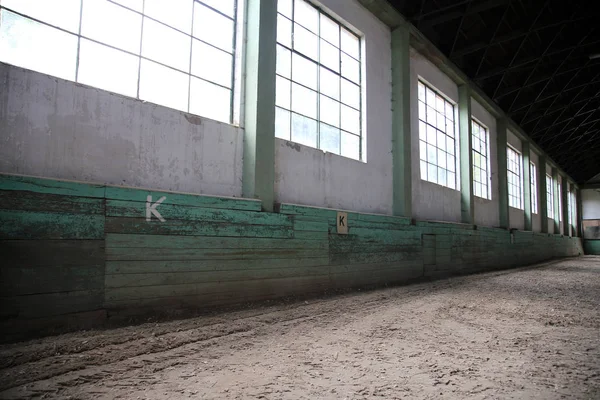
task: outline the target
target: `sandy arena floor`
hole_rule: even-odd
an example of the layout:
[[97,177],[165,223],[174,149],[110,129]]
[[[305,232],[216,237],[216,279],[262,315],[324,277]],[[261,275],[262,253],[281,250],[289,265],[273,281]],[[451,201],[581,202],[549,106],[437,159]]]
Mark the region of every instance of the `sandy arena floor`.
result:
[[123,399],[247,399],[427,399],[431,398],[460,399],[600,399],[600,257],[583,257],[537,267],[498,272],[368,292],[356,292],[346,295],[234,312],[219,315],[100,331],[81,332],[18,344],[0,346],[0,398]]

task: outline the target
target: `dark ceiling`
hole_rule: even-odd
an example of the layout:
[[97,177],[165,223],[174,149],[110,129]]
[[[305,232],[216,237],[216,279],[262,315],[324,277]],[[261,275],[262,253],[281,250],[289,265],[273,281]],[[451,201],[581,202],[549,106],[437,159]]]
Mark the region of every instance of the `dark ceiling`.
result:
[[510,116],[556,162],[578,183],[584,182],[600,172],[600,2],[583,0],[389,0],[391,4],[413,24]]

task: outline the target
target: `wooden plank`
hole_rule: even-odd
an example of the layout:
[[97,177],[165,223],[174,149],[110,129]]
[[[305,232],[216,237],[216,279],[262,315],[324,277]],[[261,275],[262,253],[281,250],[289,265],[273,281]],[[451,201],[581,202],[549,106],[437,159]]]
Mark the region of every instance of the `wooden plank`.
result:
[[134,261],[155,260],[160,261],[222,260],[242,260],[275,258],[279,259],[292,258],[317,257],[327,257],[329,253],[326,249],[319,250],[311,249],[206,249],[184,248],[169,249],[159,248],[124,248],[122,247],[114,248],[106,247],[106,259],[109,261]]
[[163,196],[167,197],[162,204],[215,208],[235,210],[261,211],[261,203],[259,200],[228,197],[201,195],[188,193],[165,191],[157,191],[125,187],[121,187],[106,185],[106,199],[145,202],[147,201],[147,196],[152,196],[152,201],[156,201]]
[[3,261],[0,268],[3,270],[9,268],[35,268],[58,267],[104,266],[104,240],[0,240],[0,257]]
[[35,193],[65,195],[98,198],[104,198],[105,186],[74,181],[47,179],[20,175],[0,174],[0,190],[37,192]]
[[305,257],[303,258],[266,259],[244,260],[204,260],[182,261],[106,261],[106,274],[154,273],[189,272],[214,271],[222,271],[256,269],[307,267],[329,265],[329,257]]
[[12,210],[49,212],[83,214],[95,214],[104,215],[104,203],[103,199],[95,198],[50,194],[21,191],[0,191],[0,209]]
[[319,266],[258,269],[246,269],[222,271],[213,271],[165,273],[119,274],[107,274],[105,280],[105,288],[111,288],[152,286],[173,285],[214,282],[247,281],[299,277],[305,276],[326,275],[330,274],[328,265],[321,265]]
[[[279,214],[240,210],[218,209],[167,204],[162,203],[157,208],[163,218],[167,220],[175,220],[198,221],[238,224],[263,225],[284,226],[291,228],[292,224],[291,217]],[[146,216],[146,202],[114,200],[107,200],[106,207],[106,215],[110,217],[122,217],[137,218]]]
[[316,218],[327,221],[335,225],[335,220],[338,211],[343,211],[348,213],[348,218],[357,221],[377,223],[384,223],[398,225],[410,225],[411,222],[410,218],[380,214],[358,213],[347,210],[340,210],[324,208],[305,206],[293,204],[283,203],[279,205],[279,212],[283,214],[295,215]]
[[100,215],[70,214],[4,210],[0,210],[0,239],[102,239],[104,235],[104,216]]
[[8,268],[0,267],[0,292],[4,296],[16,296],[46,293],[52,293],[87,290],[102,290],[104,283],[104,264],[97,264],[99,265],[64,266],[40,268],[36,267]]
[[110,233],[106,235],[106,244],[107,248],[113,248],[124,247],[133,248],[137,247],[144,248],[154,248],[171,249],[175,248],[196,249],[312,249],[316,250],[328,248],[329,244],[326,236],[323,240],[312,240],[295,238],[291,239],[255,238],[225,237],[195,236],[144,235],[126,234],[114,234]]
[[301,217],[295,216],[293,222],[293,226],[295,231],[304,231],[325,232],[329,232],[329,225],[327,221],[320,221],[308,219]]
[[33,318],[46,317],[71,313],[89,311],[100,309],[102,306],[104,296],[102,290],[86,290],[84,291],[79,291],[21,296],[4,296],[0,297],[0,315],[4,318]]
[[280,226],[252,225],[242,225],[227,223],[210,223],[195,221],[168,220],[164,222],[160,222],[156,220],[148,222],[143,218],[134,218],[106,217],[106,233],[135,234],[172,235],[195,236],[212,236],[235,237],[293,238],[293,230],[288,227]]
[[330,253],[330,262],[332,265],[343,264],[349,264],[358,263],[362,264],[371,263],[382,263],[399,262],[422,258],[423,254],[422,248],[418,247],[408,247],[402,252],[378,253]]

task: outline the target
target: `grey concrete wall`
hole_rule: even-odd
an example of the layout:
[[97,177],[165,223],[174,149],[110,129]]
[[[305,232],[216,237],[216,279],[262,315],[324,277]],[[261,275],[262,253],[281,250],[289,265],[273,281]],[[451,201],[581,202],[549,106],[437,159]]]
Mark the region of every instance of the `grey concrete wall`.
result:
[[[541,210],[540,201],[540,194],[539,196],[540,186],[539,177],[537,176],[540,169],[545,167],[539,165],[539,156],[535,152],[531,151],[530,154],[530,161],[534,163],[536,167],[536,177],[538,180],[537,188],[537,192],[535,195],[537,198],[538,210],[537,214],[532,212],[532,227],[534,232],[541,232],[541,218],[540,214]],[[534,196],[533,192],[531,196]]]
[[489,165],[491,173],[491,179],[490,183],[491,191],[491,199],[485,199],[475,196],[474,199],[475,224],[483,226],[494,227],[499,226],[499,196],[498,173],[497,146],[497,140],[496,119],[481,105],[473,99],[471,101],[471,110],[472,116],[485,126],[488,130],[489,134]]
[[581,189],[582,203],[582,219],[600,219],[600,189]]
[[[418,93],[418,80],[422,79],[445,96],[456,105],[458,101],[458,89],[455,83],[447,76],[418,52],[411,49],[411,66],[410,70],[411,78],[411,94],[412,164],[412,201],[414,218],[422,220],[429,220],[461,222],[461,214],[460,191],[425,181],[420,178],[419,152]],[[458,125],[455,131],[458,135]],[[457,190],[461,185],[457,183]]]
[[321,0],[321,4],[326,10],[363,34],[363,147],[368,140],[366,163],[350,159],[277,138],[275,146],[275,197],[276,201],[365,212],[391,214],[393,190],[391,144],[392,116],[391,107],[391,34],[389,28],[354,0]]
[[237,127],[134,99],[9,65],[0,62],[0,172],[25,174],[60,179],[68,179],[214,195],[241,196],[242,156],[243,131]]

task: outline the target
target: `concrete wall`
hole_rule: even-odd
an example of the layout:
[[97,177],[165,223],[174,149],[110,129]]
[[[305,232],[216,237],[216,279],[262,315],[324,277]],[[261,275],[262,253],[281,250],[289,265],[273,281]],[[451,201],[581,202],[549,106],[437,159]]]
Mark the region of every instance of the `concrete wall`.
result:
[[488,130],[489,136],[489,165],[491,173],[491,179],[490,183],[491,191],[491,200],[485,199],[475,196],[474,208],[475,218],[475,224],[483,226],[494,227],[499,226],[499,194],[497,144],[497,140],[496,119],[481,105],[472,98],[471,105],[471,110],[472,116],[485,126]]
[[581,189],[582,203],[582,219],[587,220],[596,219],[600,219],[600,189]]
[[545,168],[539,165],[539,156],[534,152],[530,150],[530,161],[535,164],[536,168],[536,179],[538,180],[537,185],[537,193],[531,193],[532,199],[534,195],[537,197],[538,210],[537,214],[532,212],[532,228],[534,232],[541,232],[541,214],[540,191],[539,172],[540,168]]
[[331,14],[363,34],[363,61],[371,61],[363,64],[363,135],[367,142],[367,163],[324,152],[320,150],[276,138],[275,151],[275,201],[376,213],[392,214],[393,185],[392,178],[391,133],[392,120],[391,103],[391,34],[389,28],[354,0],[322,0],[321,3]]
[[[458,88],[454,82],[424,57],[416,51],[411,49],[410,69],[411,85],[411,105],[412,153],[412,201],[414,218],[424,220],[430,220],[460,222],[461,218],[460,191],[425,181],[420,178],[419,150],[418,88],[418,80],[422,79],[450,100],[454,104],[458,104]],[[458,135],[458,126],[455,131]],[[461,188],[459,183],[456,188]]]
[[581,189],[582,202],[583,236],[585,253],[588,254],[600,255],[600,189]]
[[55,178],[102,182],[112,184],[217,195],[241,196],[243,131],[236,127],[68,81],[5,64],[0,63],[0,172],[27,174]]

